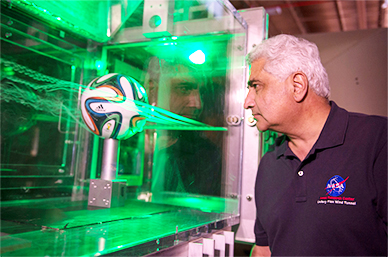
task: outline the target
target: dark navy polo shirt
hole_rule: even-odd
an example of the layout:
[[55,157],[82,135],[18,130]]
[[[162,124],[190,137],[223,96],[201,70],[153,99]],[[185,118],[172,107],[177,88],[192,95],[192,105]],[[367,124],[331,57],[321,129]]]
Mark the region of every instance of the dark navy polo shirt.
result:
[[284,136],[277,138],[274,151],[267,153],[260,162],[256,180],[255,195],[257,210],[257,217],[255,226],[256,244],[262,246],[270,246],[272,255],[285,256],[387,256],[387,118],[347,112],[331,101],[331,112],[317,141],[305,159],[301,162],[288,147],[288,139]]

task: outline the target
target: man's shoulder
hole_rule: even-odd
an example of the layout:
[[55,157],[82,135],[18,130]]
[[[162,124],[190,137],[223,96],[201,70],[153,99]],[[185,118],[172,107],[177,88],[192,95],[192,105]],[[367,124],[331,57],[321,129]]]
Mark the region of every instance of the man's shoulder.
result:
[[366,127],[370,127],[370,126],[386,128],[388,122],[387,117],[384,116],[372,115],[359,112],[354,112],[350,110],[348,110],[338,106],[334,101],[330,101],[330,102],[332,109],[329,118],[330,119],[336,122],[344,121],[344,122],[348,121],[350,126],[354,125]]
[[346,130],[346,134],[345,138],[344,145],[350,146],[356,144],[361,146],[360,150],[363,149],[370,154],[378,154],[387,144],[387,129],[388,121],[387,117],[372,115],[363,114],[361,113],[349,112],[348,125]]
[[383,116],[376,115],[372,115],[361,113],[353,112],[349,112],[349,117],[352,119],[360,121],[368,121],[375,122],[382,125],[387,125],[387,117]]
[[388,122],[387,117],[380,116],[376,115],[372,115],[356,112],[349,111],[336,105],[332,100],[330,103],[332,108],[327,123],[326,129],[325,138],[332,138],[334,134],[341,138],[344,135],[347,142],[351,142],[355,140],[358,142],[379,141],[383,143],[382,141],[387,141],[387,126]]
[[360,113],[350,112],[349,113],[349,124],[348,122],[349,129],[351,129],[359,131],[359,133],[371,133],[377,136],[381,134],[381,133],[385,134],[387,133],[387,129],[388,121],[387,117],[375,115],[369,115]]

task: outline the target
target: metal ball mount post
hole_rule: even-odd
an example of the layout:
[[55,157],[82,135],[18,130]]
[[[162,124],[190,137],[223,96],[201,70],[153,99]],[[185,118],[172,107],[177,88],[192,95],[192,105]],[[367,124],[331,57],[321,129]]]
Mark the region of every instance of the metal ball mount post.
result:
[[91,179],[90,181],[88,203],[89,206],[103,207],[107,208],[121,206],[125,205],[126,189],[126,181],[117,179],[118,174],[119,154],[119,140],[109,138],[104,140],[103,151],[101,169],[101,174],[100,179]]

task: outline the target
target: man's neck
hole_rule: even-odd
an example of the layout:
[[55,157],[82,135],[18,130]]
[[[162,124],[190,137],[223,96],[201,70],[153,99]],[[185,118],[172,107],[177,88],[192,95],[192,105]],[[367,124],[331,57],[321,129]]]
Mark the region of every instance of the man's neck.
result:
[[298,121],[295,125],[293,130],[289,133],[285,133],[289,138],[288,145],[294,154],[302,161],[305,159],[312,148],[317,141],[322,131],[330,112],[331,106],[327,103],[322,102],[313,106],[308,106],[300,111],[300,115]]

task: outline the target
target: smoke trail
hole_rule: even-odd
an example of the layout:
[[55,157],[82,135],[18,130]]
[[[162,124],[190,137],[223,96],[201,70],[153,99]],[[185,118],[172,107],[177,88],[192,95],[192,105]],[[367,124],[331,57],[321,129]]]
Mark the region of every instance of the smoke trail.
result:
[[[10,75],[2,74],[0,93],[0,100],[2,103],[2,112],[7,112],[7,106],[13,103],[17,103],[29,108],[33,111],[40,112],[59,118],[61,114],[66,117],[70,118],[72,122],[78,122],[82,127],[87,128],[81,118],[81,112],[77,107],[79,91],[87,90],[87,86],[51,77],[5,59],[1,58],[1,64],[11,69],[18,75],[12,74]],[[187,130],[227,130],[224,128],[216,128],[205,124],[176,114],[155,106],[142,102],[130,99],[124,99],[125,101],[120,106],[129,111],[137,112],[146,118],[147,122],[145,128],[154,129]],[[17,117],[25,120],[32,118],[27,115],[24,117]],[[4,119],[10,117],[6,115],[1,119],[4,123]],[[113,98],[110,94],[102,97]],[[114,104],[116,102],[110,101]]]

